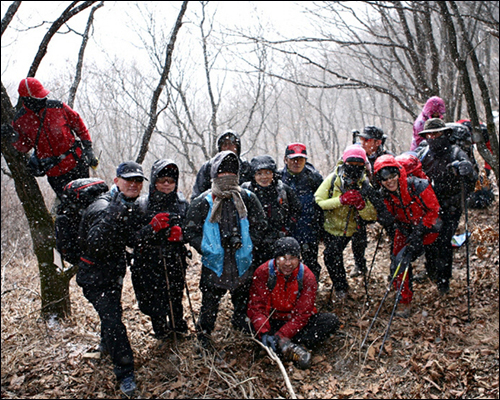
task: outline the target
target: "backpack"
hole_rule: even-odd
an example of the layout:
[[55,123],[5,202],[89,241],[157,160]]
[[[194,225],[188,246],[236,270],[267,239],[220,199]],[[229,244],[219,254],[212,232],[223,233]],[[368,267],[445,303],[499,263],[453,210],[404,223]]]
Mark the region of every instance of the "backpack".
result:
[[97,199],[101,194],[106,193],[109,189],[107,184],[102,179],[96,178],[84,178],[71,181],[63,189],[62,201],[58,207],[55,222],[55,226],[56,248],[59,252],[63,260],[73,265],[77,265],[80,259],[81,251],[79,241],[79,226],[83,213],[87,207]]
[[[268,264],[269,270],[269,275],[267,285],[270,291],[272,292],[276,284],[277,278],[274,266],[274,259],[271,259]],[[298,285],[298,289],[297,298],[298,299],[302,290],[303,286],[304,267],[303,263],[300,263],[299,268],[299,272],[297,276]]]

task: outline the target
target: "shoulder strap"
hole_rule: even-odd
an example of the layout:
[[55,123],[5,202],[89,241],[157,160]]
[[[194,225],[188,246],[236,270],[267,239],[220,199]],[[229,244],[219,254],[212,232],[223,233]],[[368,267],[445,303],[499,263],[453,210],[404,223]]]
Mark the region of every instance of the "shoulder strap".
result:
[[45,108],[40,120],[40,123],[37,134],[34,146],[35,151],[35,155],[36,153],[37,148],[41,131],[43,124],[45,118],[46,112],[47,109]]
[[[270,291],[271,291],[275,288],[277,278],[274,266],[274,259],[271,259],[268,264],[269,272],[268,280],[267,285]],[[301,262],[299,266],[299,271],[297,277],[298,287],[298,291],[297,298],[299,297],[303,288],[304,264]]]
[[333,194],[334,188],[334,184],[336,180],[337,176],[337,174],[335,173],[332,178],[331,183],[328,194],[328,197],[331,198]]

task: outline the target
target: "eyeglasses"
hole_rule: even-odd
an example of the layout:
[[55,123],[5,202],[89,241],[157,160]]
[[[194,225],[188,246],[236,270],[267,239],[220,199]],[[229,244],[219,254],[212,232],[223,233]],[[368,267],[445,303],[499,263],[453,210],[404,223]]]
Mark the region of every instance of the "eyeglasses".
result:
[[378,179],[382,182],[383,182],[394,179],[394,178],[398,177],[398,173],[396,172],[394,172],[387,175]]
[[168,177],[159,177],[161,178],[157,178],[156,183],[163,184],[175,184],[176,182],[174,178]]
[[143,183],[144,179],[145,178],[139,177],[122,178],[124,177],[121,178],[128,182],[141,183]]
[[273,172],[269,170],[260,170],[255,173],[256,176],[266,176],[273,175]]

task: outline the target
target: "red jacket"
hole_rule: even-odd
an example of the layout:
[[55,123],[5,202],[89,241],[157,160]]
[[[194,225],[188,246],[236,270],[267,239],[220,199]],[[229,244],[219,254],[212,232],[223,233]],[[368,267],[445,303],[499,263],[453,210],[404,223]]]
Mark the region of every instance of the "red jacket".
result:
[[[438,221],[438,215],[440,206],[431,184],[427,181],[412,177],[408,178],[405,168],[398,163],[393,156],[385,155],[377,159],[374,166],[374,171],[376,175],[383,167],[395,167],[399,169],[399,192],[392,192],[382,189],[384,193],[384,202],[389,212],[394,216],[397,221],[410,225],[414,227],[421,223],[427,228],[431,228],[435,226]],[[395,245],[393,251],[396,255],[405,244],[404,241],[398,240],[398,236],[404,236],[398,230],[394,241]],[[424,236],[423,244],[427,245],[434,242],[439,233],[429,233]],[[425,186],[425,189],[418,194],[409,191],[408,186],[409,182],[411,185],[418,184]],[[396,244],[401,242],[402,246]]]
[[[251,321],[255,330],[261,334],[261,335],[270,331],[270,327],[269,318],[283,321],[287,321],[275,335],[291,339],[302,329],[307,325],[309,318],[317,312],[315,305],[317,286],[316,278],[309,268],[304,265],[303,285],[299,298],[297,295],[299,287],[297,277],[299,270],[298,266],[287,279],[276,267],[276,284],[271,293],[268,287],[269,269],[269,261],[263,264],[255,271],[251,288],[247,314]],[[270,317],[273,308],[275,310]]]
[[[63,154],[69,150],[73,145],[75,141],[75,137],[72,131],[83,141],[91,141],[89,133],[80,115],[64,103],[59,101],[49,100],[47,103],[47,107],[36,113],[24,106],[16,115],[12,124],[15,131],[19,134],[19,139],[12,145],[19,151],[25,153],[31,150],[35,145],[37,135],[40,125],[41,117],[45,114],[36,152],[38,158],[46,158]],[[76,161],[72,153],[67,156],[57,165],[47,172],[46,176],[60,176],[72,170],[76,165]],[[76,150],[78,157],[81,157],[82,151],[79,146]]]

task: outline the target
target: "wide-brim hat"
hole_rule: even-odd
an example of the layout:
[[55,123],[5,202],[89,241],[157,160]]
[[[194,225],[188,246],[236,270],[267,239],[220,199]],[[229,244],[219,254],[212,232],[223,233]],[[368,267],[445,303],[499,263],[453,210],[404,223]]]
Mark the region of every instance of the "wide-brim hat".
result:
[[433,118],[426,121],[424,126],[424,130],[418,133],[421,137],[425,137],[426,133],[431,133],[445,131],[452,132],[452,128],[448,126],[447,127],[445,123],[442,119],[438,118]]

